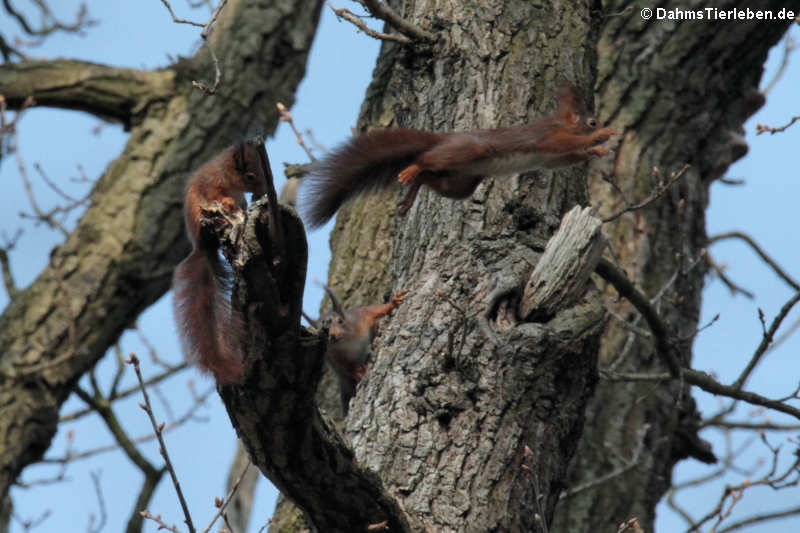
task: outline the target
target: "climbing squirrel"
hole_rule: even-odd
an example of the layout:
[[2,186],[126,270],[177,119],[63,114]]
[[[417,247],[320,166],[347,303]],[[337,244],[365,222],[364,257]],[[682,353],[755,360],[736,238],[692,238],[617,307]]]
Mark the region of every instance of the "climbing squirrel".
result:
[[243,365],[241,352],[237,343],[240,338],[241,317],[231,309],[228,292],[228,273],[219,256],[217,238],[202,223],[204,210],[218,204],[228,215],[243,211],[246,207],[245,192],[252,192],[254,198],[265,195],[267,186],[262,158],[256,146],[246,142],[228,148],[198,169],[191,177],[186,188],[184,212],[186,232],[193,250],[177,267],[173,276],[174,310],[183,349],[187,359],[197,364],[200,368],[213,374],[219,384],[238,382],[242,375]]
[[352,138],[314,166],[309,176],[304,209],[311,227],[320,226],[329,220],[344,203],[356,196],[372,189],[389,187],[395,179],[410,187],[405,197],[398,205],[398,215],[403,216],[411,208],[421,186],[426,185],[441,196],[457,199],[468,198],[486,176],[512,174],[539,168],[559,168],[609,154],[609,150],[599,145],[618,132],[613,128],[597,129],[597,121],[588,115],[576,88],[572,84],[564,83],[556,94],[557,108],[554,113],[525,125],[484,130],[443,133],[401,128],[376,130]]
[[377,330],[377,325],[380,318],[389,314],[402,302],[408,291],[399,291],[391,298],[389,303],[359,307],[345,311],[333,291],[328,286],[322,285],[332,301],[332,310],[325,313],[317,320],[305,317],[313,327],[328,326],[329,337],[326,358],[338,377],[343,414],[348,414],[350,400],[354,396],[357,384],[365,376],[370,347]]

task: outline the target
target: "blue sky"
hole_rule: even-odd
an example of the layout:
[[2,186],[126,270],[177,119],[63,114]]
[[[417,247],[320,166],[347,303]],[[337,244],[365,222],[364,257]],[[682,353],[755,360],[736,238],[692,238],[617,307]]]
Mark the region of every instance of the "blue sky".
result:
[[[769,96],[767,105],[746,124],[750,155],[730,169],[727,176],[744,178],[745,186],[714,185],[708,213],[709,234],[738,229],[749,232],[787,271],[800,278],[800,236],[785,224],[792,219],[799,194],[796,155],[800,140],[800,124],[782,134],[754,136],[755,122],[780,125],[799,112],[797,88],[800,84],[800,66],[796,58]],[[312,128],[316,139],[329,148],[346,139],[354,123],[378,52],[378,43],[335,19],[326,7],[305,78],[292,111],[299,129]],[[741,243],[725,241],[710,248],[715,261],[728,265],[728,275],[758,295],[754,301],[732,296],[719,281],[711,279],[704,294],[703,321],[719,313],[719,322],[699,335],[695,347],[695,367],[716,373],[725,381],[732,379],[758,344],[761,330],[756,308],[764,309],[768,323],[792,292]],[[198,29],[173,23],[160,1],[116,2],[90,0],[89,13],[101,22],[83,38],[58,34],[30,53],[37,57],[70,57],[130,67],[151,68],[169,64],[168,56],[191,55],[198,42]],[[85,185],[67,183],[68,178],[78,176],[78,163],[93,180],[121,150],[127,137],[118,125],[105,125],[98,136],[91,132],[101,121],[77,112],[33,108],[25,114],[20,126],[20,153],[37,188],[37,197],[45,204],[51,201],[31,166],[38,161],[49,176],[77,194],[85,190]],[[84,531],[91,513],[99,513],[88,472],[100,470],[108,521],[105,531],[119,531],[129,515],[141,477],[118,450],[72,464],[66,471],[69,482],[12,491],[17,514],[31,520],[49,508],[53,513],[36,531]],[[236,437],[214,392],[197,415],[204,418],[167,434],[168,447],[187,493],[196,524],[205,525],[214,511],[213,497],[221,496]],[[47,262],[51,248],[63,239],[59,234],[43,227],[33,227],[18,217],[19,210],[29,211],[14,157],[6,157],[0,165],[4,193],[0,199],[0,230],[10,234],[21,225],[26,230],[11,258],[18,287],[29,284]],[[797,363],[798,340],[792,339],[766,358],[750,381],[751,387],[773,397],[789,393],[797,383],[800,368]],[[165,360],[180,361],[168,294],[139,318],[140,328]],[[161,386],[177,418],[191,405],[190,381],[199,393],[213,387],[212,381],[191,369]],[[308,159],[285,124],[267,144],[275,176],[282,180],[282,162],[304,162]],[[106,428],[93,416],[68,426],[74,430],[74,451],[85,450],[113,442]],[[309,279],[325,280],[329,258],[328,227],[309,234]],[[759,491],[745,497],[735,511],[757,511],[798,501],[797,492]],[[149,508],[171,524],[182,520],[171,484],[164,478]],[[132,435],[146,434],[149,426],[135,396],[114,406]],[[275,490],[260,482],[251,530],[256,532],[272,512]],[[698,514],[717,500],[724,483],[677,497]],[[135,332],[128,332],[120,342],[124,352],[135,351],[151,371],[155,370]],[[678,481],[707,473],[708,468],[688,460],[677,467],[673,479]],[[680,531],[682,522],[661,505],[657,532]],[[55,466],[36,466],[24,471],[23,481],[54,476]],[[319,288],[309,283],[304,308],[314,315],[322,294]],[[705,415],[718,409],[718,400],[704,393],[694,392]],[[797,518],[748,530],[766,533],[785,531]],[[77,8],[78,1],[52,2],[57,11],[69,19]],[[61,430],[47,456],[62,456],[66,445],[65,430]],[[101,363],[98,372],[101,382],[115,370],[112,354]],[[5,17],[0,20],[0,31],[6,36],[19,34],[17,28]],[[778,49],[771,54],[765,79],[775,70],[782,52]],[[703,435],[715,442],[716,449],[724,449],[724,439],[713,429]],[[764,454],[756,442],[751,455],[741,460],[745,466]],[[142,447],[154,463],[160,464],[155,446],[147,444]],[[63,408],[62,415],[84,406],[74,397]],[[156,401],[157,417],[167,419],[167,411]],[[183,16],[201,19],[205,13],[182,11]],[[7,303],[7,295],[0,291],[0,307]],[[799,317],[796,311],[785,321],[788,325]],[[787,434],[770,437],[784,443]],[[727,483],[742,482],[735,475]],[[186,4],[175,1],[178,11]],[[12,522],[12,531],[23,530]]]

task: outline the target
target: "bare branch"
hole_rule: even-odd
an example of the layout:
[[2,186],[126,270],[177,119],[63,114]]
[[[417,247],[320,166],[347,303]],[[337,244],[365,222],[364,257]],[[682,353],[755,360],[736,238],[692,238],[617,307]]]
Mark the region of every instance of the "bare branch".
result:
[[800,409],[791,406],[785,403],[781,400],[773,400],[751,392],[743,391],[736,387],[723,385],[704,372],[686,368],[682,372],[684,380],[688,383],[699,387],[707,392],[745,401],[754,405],[758,405],[791,415],[800,420]]
[[36,528],[44,522],[53,512],[49,510],[45,510],[39,517],[32,519],[21,519],[15,512],[11,515],[20,525],[26,532]]
[[613,470],[607,474],[578,485],[565,491],[561,494],[559,499],[565,499],[573,496],[581,492],[597,486],[617,477],[621,476],[638,465],[641,454],[644,448],[644,443],[646,435],[650,427],[648,424],[644,424],[637,430],[637,441],[631,457],[628,461]]
[[[199,417],[195,416],[195,412],[204,404],[206,399],[215,391],[215,387],[210,387],[206,392],[194,398],[193,404],[189,407],[183,415],[165,426],[162,433],[167,433],[183,425],[191,420],[203,420]],[[76,460],[85,459],[104,452],[114,451],[120,447],[118,443],[115,444],[103,446],[79,452],[72,452],[66,456],[45,458],[40,461],[42,463],[54,463],[61,464]],[[132,439],[134,443],[140,443],[152,441],[156,436],[151,432]]]
[[147,509],[140,511],[141,517],[155,521],[159,525],[158,530],[162,530],[162,529],[170,531],[173,533],[182,533],[178,529],[176,525],[169,525],[165,523],[162,519],[160,514],[156,515],[152,515]]
[[225,499],[219,503],[217,513],[212,518],[209,524],[203,529],[201,533],[208,533],[211,529],[218,518],[222,515],[236,493],[242,480],[247,473],[252,463],[248,460],[248,461],[244,468]]
[[0,268],[2,271],[3,282],[9,299],[13,299],[18,291],[10,267],[8,253],[13,250],[22,234],[22,230],[20,227],[11,238],[3,234],[3,242],[0,246]]
[[710,236],[708,240],[709,244],[728,239],[740,239],[749,245],[761,258],[766,263],[770,266],[777,275],[796,291],[800,291],[800,284],[790,276],[755,242],[753,238],[743,232],[733,231]]
[[177,17],[173,10],[171,4],[166,0],[161,0],[162,4],[167,8],[172,18],[174,23],[186,24],[195,26],[200,27],[205,27],[205,23],[200,23],[186,19],[184,19]]
[[425,30],[403,18],[387,4],[379,0],[353,0],[367,8],[370,13],[377,18],[381,19],[414,41],[432,42],[437,40],[436,35]]
[[88,112],[106,121],[119,122],[129,126],[136,122],[152,103],[166,100],[175,93],[174,72],[168,70],[142,71],[135,69],[114,67],[83,61],[59,59],[50,61],[34,61],[6,64],[0,68],[0,86],[10,109],[21,109],[28,98],[34,98],[37,106],[48,106]]
[[743,185],[746,183],[744,179],[736,178],[729,178],[723,177],[716,180],[720,183],[734,186]]
[[784,510],[767,513],[756,514],[747,518],[733,523],[717,531],[716,533],[725,533],[741,529],[747,526],[755,524],[759,524],[770,521],[800,514],[800,506],[792,507]]
[[229,468],[226,485],[229,492],[236,483],[239,483],[239,487],[228,504],[225,516],[230,523],[227,527],[232,531],[248,531],[253,509],[256,485],[262,474],[255,468],[250,468],[242,479],[237,477],[240,471],[251,461],[241,441],[237,439],[236,449],[232,463]]
[[[188,367],[188,363],[183,362],[175,366],[170,367],[165,371],[150,378],[145,381],[145,386],[149,386],[158,383]],[[90,408],[75,411],[59,418],[59,423],[74,420],[82,417],[94,411]],[[121,392],[109,395],[107,399],[110,402],[127,397],[139,391],[140,387],[138,385],[129,388]]]
[[280,114],[280,121],[288,123],[296,137],[297,142],[306,153],[312,162],[316,161],[316,158],[309,147],[305,143],[302,134],[295,126],[291,112],[287,109],[285,105],[280,102],[277,102],[276,106]]
[[789,62],[789,57],[796,48],[796,44],[793,36],[787,33],[784,43],[784,48],[781,61],[775,74],[762,91],[762,94],[766,96],[780,79],[783,75]]
[[758,422],[750,422],[730,421],[722,419],[724,420],[712,421],[703,421],[700,426],[701,428],[706,427],[716,427],[724,429],[740,429],[760,431],[764,430],[775,431],[796,431],[800,430],[800,425],[796,424],[792,425],[784,425],[772,423],[764,421]]
[[12,6],[10,0],[3,0],[3,4],[7,12],[14,18],[15,18],[22,28],[28,35],[40,37],[45,36],[57,31],[72,32],[80,33],[87,27],[97,24],[97,21],[90,19],[85,4],[81,4],[76,16],[76,20],[73,24],[68,24],[58,21],[53,15],[46,3],[42,2],[35,2],[39,7],[41,12],[42,26],[38,28],[34,28],[23,15]]
[[75,392],[82,400],[93,408],[101,417],[119,445],[123,450],[128,458],[146,475],[157,472],[158,469],[144,457],[136,447],[133,441],[127,434],[108,403],[102,396],[95,383],[93,383],[94,395],[90,395],[80,387],[75,387]]
[[[672,172],[669,179],[666,183],[660,182],[656,188],[646,200],[636,204],[628,205],[619,211],[603,219],[602,222],[607,223],[616,219],[628,212],[641,209],[650,205],[659,198],[676,182],[684,175],[692,165],[686,164],[682,169],[676,172]],[[657,177],[660,175],[658,169],[654,167],[653,172]]]
[[611,371],[603,369],[599,369],[600,377],[608,381],[617,382],[633,382],[637,381],[648,382],[659,382],[673,379],[671,375],[667,373],[654,374],[646,373],[626,373]]
[[98,502],[100,513],[100,517],[99,521],[96,525],[94,524],[95,518],[93,513],[90,515],[89,524],[87,528],[88,533],[99,533],[105,526],[107,519],[105,504],[100,484],[100,471],[91,471],[90,473]]
[[611,284],[621,296],[629,300],[645,319],[653,334],[657,353],[664,363],[673,377],[679,377],[681,370],[681,364],[675,354],[666,326],[648,300],[630,281],[627,276],[606,260],[601,260],[596,266],[596,273]]
[[164,428],[164,424],[158,424],[155,419],[139,365],[139,361],[135,354],[131,353],[129,363],[133,365],[145,402],[144,404],[140,404],[147,414],[159,443],[160,448],[160,452],[165,461],[166,467],[169,472],[185,517],[185,522],[189,529],[190,533],[196,533],[188,507],[182,492],[178,478],[168,454],[162,434]]
[[[613,285],[620,295],[629,300],[639,312],[643,315],[653,334],[657,353],[669,370],[673,378],[680,378],[691,385],[695,385],[708,392],[746,401],[752,404],[766,407],[789,414],[800,419],[800,409],[791,406],[780,400],[773,400],[751,392],[743,391],[740,387],[723,385],[706,373],[689,368],[683,367],[675,354],[677,350],[673,345],[673,340],[664,322],[645,296],[615,267],[605,260],[601,260],[597,265],[596,273]],[[787,305],[793,305],[800,296],[799,292]]]
[[336,8],[329,2],[326,3],[338,18],[346,20],[350,22],[358,28],[362,32],[369,36],[379,40],[392,41],[404,44],[409,44],[413,41],[404,35],[394,34],[389,34],[370,29],[361,18],[345,8]]
[[196,80],[192,80],[192,86],[201,90],[210,95],[215,94],[221,81],[222,73],[220,68],[218,59],[208,40],[214,25],[228,0],[220,0],[219,5],[212,13],[208,21],[203,23],[180,18],[176,16],[168,0],[161,0],[169,12],[172,18],[175,23],[187,24],[203,28],[201,35],[204,44],[208,50],[212,59],[215,71],[215,80],[213,86],[209,87],[203,83]]
[[800,301],[800,292],[797,292],[791,299],[784,304],[767,331],[763,334],[762,339],[746,367],[742,372],[737,380],[733,383],[733,387],[741,388],[742,386],[771,344],[775,334],[788,313],[797,302]]
[[738,285],[728,278],[724,271],[724,267],[717,264],[710,255],[711,254],[706,253],[705,257],[708,265],[716,274],[719,279],[728,287],[732,295],[739,293],[752,300],[755,296],[752,292]]
[[788,123],[782,126],[778,127],[771,127],[767,125],[763,124],[756,124],[756,134],[759,135],[765,132],[770,132],[770,134],[773,134],[785,131],[787,129],[800,119],[800,115],[792,117]]

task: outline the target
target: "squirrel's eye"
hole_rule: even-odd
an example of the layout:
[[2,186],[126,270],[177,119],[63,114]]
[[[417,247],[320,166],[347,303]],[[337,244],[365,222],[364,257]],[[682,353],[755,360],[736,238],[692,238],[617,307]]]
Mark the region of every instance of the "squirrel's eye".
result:
[[595,118],[588,118],[586,122],[586,123],[589,127],[593,129],[596,128],[597,124],[597,122]]
[[251,182],[255,181],[255,173],[251,172],[246,172],[244,175],[246,181]]

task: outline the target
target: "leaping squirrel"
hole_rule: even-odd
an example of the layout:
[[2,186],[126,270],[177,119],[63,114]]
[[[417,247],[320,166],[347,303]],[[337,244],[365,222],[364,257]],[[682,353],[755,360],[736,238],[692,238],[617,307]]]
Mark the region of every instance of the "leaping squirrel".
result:
[[389,187],[396,179],[410,187],[405,197],[398,205],[398,214],[402,216],[411,208],[421,185],[427,186],[440,195],[448,198],[461,199],[469,197],[486,176],[518,173],[538,168],[559,168],[609,154],[609,150],[599,145],[618,132],[611,128],[597,129],[597,121],[587,114],[577,90],[572,84],[565,83],[556,94],[557,108],[554,113],[525,125],[484,130],[445,133],[399,128],[372,131],[352,138],[314,166],[308,178],[309,184],[306,189],[305,214],[311,227],[318,227],[328,221],[345,202],[372,189]]
[[249,143],[242,143],[228,148],[198,169],[189,180],[186,191],[184,212],[186,232],[193,248],[191,252],[177,267],[173,276],[174,310],[183,349],[187,359],[197,364],[200,368],[213,374],[219,384],[238,382],[243,372],[242,354],[238,343],[241,338],[239,316],[231,308],[226,288],[228,276],[219,256],[217,239],[202,228],[203,210],[217,203],[230,214],[246,209],[245,192],[252,192],[254,198],[265,194],[267,185],[262,159],[256,147]]

